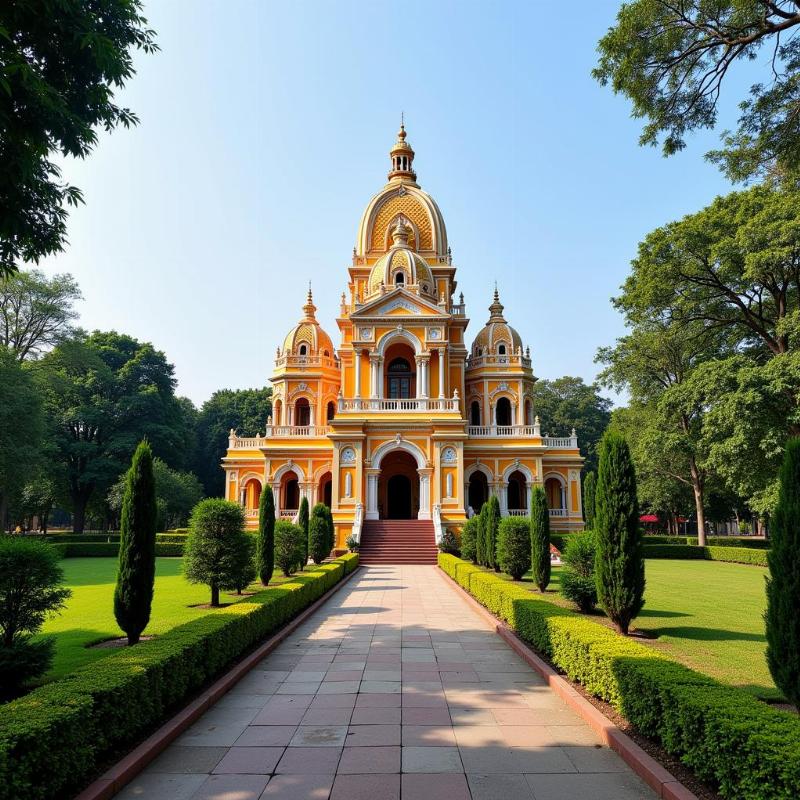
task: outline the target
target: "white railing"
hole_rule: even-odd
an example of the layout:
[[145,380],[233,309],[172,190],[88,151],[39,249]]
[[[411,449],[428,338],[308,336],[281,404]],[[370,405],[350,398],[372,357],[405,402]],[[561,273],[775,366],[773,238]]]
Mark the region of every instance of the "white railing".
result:
[[284,426],[273,425],[266,427],[265,438],[286,437],[317,437],[326,436],[328,432],[328,425]]
[[450,308],[450,313],[455,316],[465,316],[465,306],[464,302],[459,304],[452,304]]
[[363,504],[358,503],[355,508],[355,513],[353,523],[351,530],[351,534],[355,541],[360,543],[360,538],[363,524],[364,508]]
[[543,437],[543,443],[545,446],[557,448],[577,448],[577,437]]
[[442,524],[441,513],[441,508],[439,504],[434,504],[432,518],[435,536],[435,541],[437,545],[442,541],[443,533],[444,533]]
[[276,358],[275,363],[276,367],[323,367],[338,368],[338,363],[333,357],[317,356],[284,355]]
[[528,517],[528,509],[508,509],[508,516],[517,517]]
[[297,519],[299,513],[299,509],[281,509],[279,513],[279,519],[287,519],[293,522]]
[[264,437],[260,436],[252,437],[229,436],[229,449],[252,449],[262,447],[264,444]]
[[435,411],[448,412],[459,411],[458,398],[415,398],[403,399],[361,398],[347,399],[339,397],[338,411],[342,413],[365,412],[390,413],[395,412],[430,412]]
[[469,436],[475,438],[529,438],[539,436],[533,425],[525,425],[503,426],[492,425],[490,426],[469,426],[467,431]]
[[531,368],[532,363],[531,359],[521,355],[510,354],[504,355],[491,354],[483,356],[469,356],[465,365],[467,370],[479,367],[493,367],[520,366],[524,368]]
[[558,509],[552,508],[554,509],[549,509],[549,517],[557,517],[561,518],[568,517],[569,513],[568,509]]

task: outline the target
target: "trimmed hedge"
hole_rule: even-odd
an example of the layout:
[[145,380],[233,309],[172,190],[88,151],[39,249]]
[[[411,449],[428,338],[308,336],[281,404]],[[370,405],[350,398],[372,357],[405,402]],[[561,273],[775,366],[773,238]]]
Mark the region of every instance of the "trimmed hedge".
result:
[[[760,550],[769,550],[771,543],[768,539],[759,539],[751,537],[735,536],[707,536],[707,542],[708,546],[723,547],[736,547]],[[644,534],[643,539],[644,545],[698,545],[698,540],[696,536],[674,536],[655,534]],[[551,532],[551,541],[559,550],[563,551],[569,539],[580,534],[576,532]]]
[[[91,543],[58,543],[49,545],[58,552],[61,558],[92,557],[117,557],[119,552],[119,541],[110,543],[105,542]],[[184,542],[165,542],[157,540],[155,547],[156,557],[179,557],[183,555],[184,549]]]
[[22,797],[41,800],[62,796],[78,788],[109,758],[137,741],[206,684],[220,674],[235,659],[244,654],[325,593],[358,565],[358,555],[350,554],[297,576],[292,581],[273,587],[176,628],[149,641],[113,653],[102,660],[75,671],[63,679],[45,685],[19,699],[0,706],[0,800],[11,800]]
[[675,544],[654,545],[646,544],[644,548],[645,558],[664,559],[701,559],[754,565],[766,567],[768,551],[743,547],[715,546],[707,546],[702,548],[695,545]]
[[743,690],[729,687],[673,661],[668,657],[569,610],[536,598],[530,591],[447,554],[439,554],[439,567],[492,612],[506,621],[525,640],[573,680],[580,682],[588,692],[610,703],[642,733],[660,740],[666,751],[677,756],[702,779],[717,786],[722,797],[746,800],[795,800],[800,794],[800,717],[770,708]]

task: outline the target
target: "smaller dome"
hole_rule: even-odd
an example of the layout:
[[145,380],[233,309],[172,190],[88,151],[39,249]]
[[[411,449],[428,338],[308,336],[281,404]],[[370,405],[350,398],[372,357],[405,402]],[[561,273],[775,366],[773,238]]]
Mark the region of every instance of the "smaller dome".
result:
[[309,285],[306,303],[303,307],[304,317],[285,337],[282,350],[282,355],[304,356],[316,356],[320,355],[334,357],[334,350],[331,338],[321,327],[315,317],[316,307],[313,303],[312,293]]
[[436,286],[428,263],[410,248],[408,241],[411,229],[402,216],[392,232],[393,244],[387,253],[376,261],[371,270],[368,285],[368,292],[370,296],[380,291],[381,285],[391,288],[397,286],[419,285],[420,294],[436,300]]
[[[522,346],[522,340],[517,331],[508,324],[503,315],[504,306],[500,303],[497,289],[495,288],[493,301],[489,308],[491,317],[474,339],[471,352],[473,356],[498,355],[508,355],[515,354]],[[500,351],[501,346],[505,347],[505,352]]]

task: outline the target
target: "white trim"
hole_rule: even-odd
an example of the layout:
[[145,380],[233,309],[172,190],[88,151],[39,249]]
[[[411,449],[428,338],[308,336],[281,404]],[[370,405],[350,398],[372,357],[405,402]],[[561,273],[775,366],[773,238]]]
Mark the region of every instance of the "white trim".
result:
[[377,343],[376,347],[376,351],[379,355],[384,356],[386,349],[395,339],[404,339],[412,344],[416,355],[421,355],[423,352],[423,347],[419,338],[404,328],[397,328],[384,334]]
[[390,452],[397,450],[402,450],[411,454],[416,460],[418,469],[423,469],[427,467],[427,460],[423,451],[416,445],[406,440],[401,439],[399,440],[392,440],[381,445],[372,453],[371,460],[371,467],[378,469],[383,458]]
[[507,467],[502,476],[502,480],[508,483],[510,477],[513,472],[518,471],[522,473],[525,477],[527,482],[533,482],[534,478],[533,474],[527,466],[521,463],[518,466],[513,463],[508,467]]
[[302,482],[306,480],[304,471],[297,462],[293,462],[290,464],[288,463],[283,465],[274,472],[273,479],[273,483],[280,483],[282,479],[288,472],[292,472],[296,475],[298,482]]
[[483,472],[487,479],[487,483],[495,480],[494,476],[490,469],[485,464],[481,463],[479,464],[473,464],[466,468],[464,474],[464,481],[468,484],[471,477],[477,471]]

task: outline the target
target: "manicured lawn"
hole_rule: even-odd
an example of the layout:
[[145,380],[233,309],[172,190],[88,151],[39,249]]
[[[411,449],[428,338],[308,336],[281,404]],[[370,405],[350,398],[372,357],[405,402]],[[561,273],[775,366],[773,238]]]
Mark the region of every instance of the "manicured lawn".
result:
[[[765,609],[765,568],[728,563],[705,561],[648,559],[646,565],[645,607],[633,624],[635,628],[658,638],[643,641],[648,645],[661,650],[684,664],[719,680],[745,689],[763,698],[781,698],[771,678],[765,659],[766,645],[763,616]],[[574,607],[553,591],[548,591],[543,598],[570,608]],[[560,568],[555,567],[550,589],[558,591]],[[597,616],[597,622],[606,622],[605,616]]]
[[[73,592],[64,611],[46,622],[42,632],[46,635],[56,635],[55,657],[52,667],[44,680],[52,680],[92,661],[100,659],[115,651],[110,648],[92,648],[87,645],[122,635],[113,615],[113,596],[117,566],[117,558],[71,558],[62,560],[65,583]],[[182,575],[182,558],[158,558],[151,621],[145,633],[157,635],[197,617],[214,612],[206,608],[192,608],[191,605],[208,603],[210,595],[208,587],[190,584]],[[222,593],[221,603],[235,601],[237,596]],[[275,576],[273,583],[281,582],[282,578]]]

